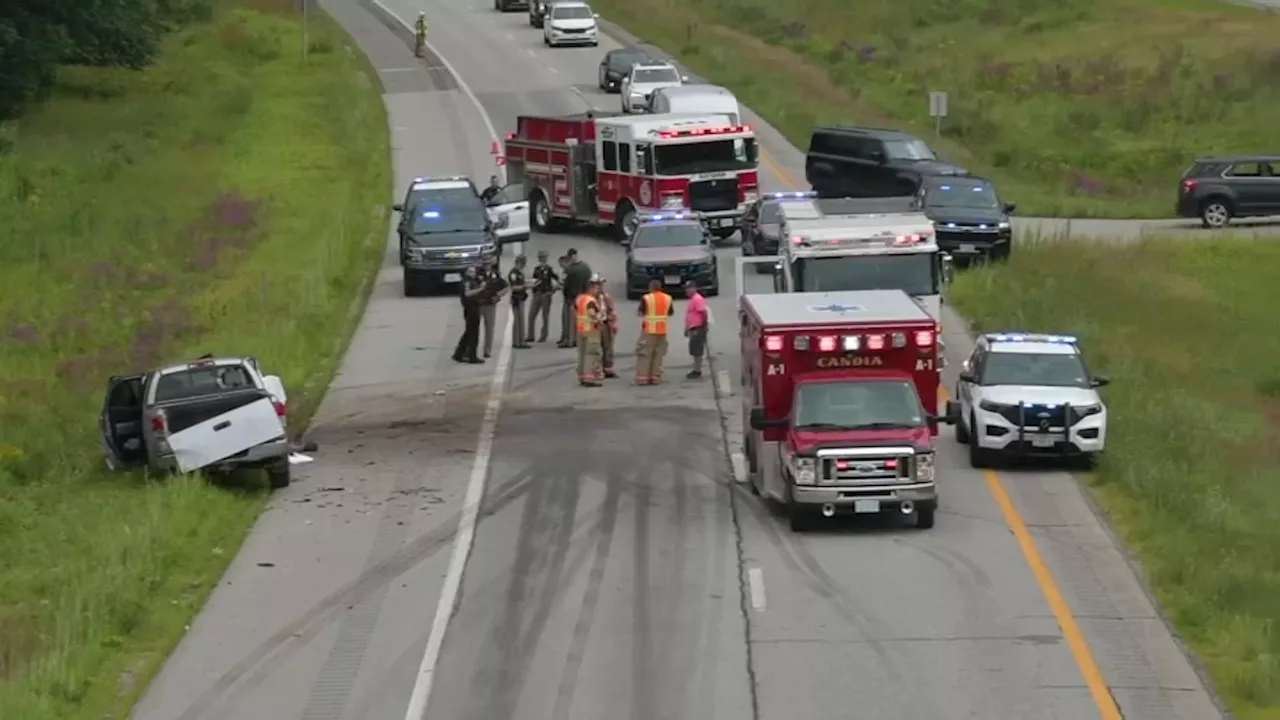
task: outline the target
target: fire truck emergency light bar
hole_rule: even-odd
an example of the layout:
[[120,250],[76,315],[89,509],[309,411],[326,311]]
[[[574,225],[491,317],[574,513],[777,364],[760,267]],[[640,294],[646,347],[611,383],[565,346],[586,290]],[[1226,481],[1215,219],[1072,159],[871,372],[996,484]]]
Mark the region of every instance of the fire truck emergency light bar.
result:
[[1079,340],[1076,336],[1061,334],[1023,333],[1002,333],[987,333],[983,336],[990,342],[1035,342],[1077,345]]
[[[851,335],[839,336],[818,336],[814,344],[809,336],[799,335],[793,337],[793,349],[797,351],[810,351],[815,343],[818,352],[856,352],[862,350],[879,351],[888,348],[901,349],[907,346],[908,338],[906,333],[898,332],[887,335],[883,334]],[[935,332],[930,330],[921,330],[912,332],[912,340],[917,348],[933,347],[935,340]],[[764,349],[769,352],[783,352],[786,340],[780,335],[766,335],[763,340]]]
[[661,138],[670,138],[737,133],[746,132],[751,132],[752,128],[750,125],[741,125],[739,126],[728,126],[704,128],[695,128],[684,130],[661,130],[657,131],[657,136]]
[[[833,238],[825,241],[825,245],[834,246],[874,244],[891,245],[897,247],[911,246],[928,242],[932,237],[931,232],[906,235],[889,235],[858,238]],[[800,235],[791,235],[790,240],[793,246],[815,247],[824,243],[815,243],[806,236]]]

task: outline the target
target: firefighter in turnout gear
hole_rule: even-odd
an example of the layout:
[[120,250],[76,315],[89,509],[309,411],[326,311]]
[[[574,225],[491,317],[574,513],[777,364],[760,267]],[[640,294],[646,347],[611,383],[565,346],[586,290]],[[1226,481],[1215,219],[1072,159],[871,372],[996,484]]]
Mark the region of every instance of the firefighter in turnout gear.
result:
[[599,276],[599,297],[601,304],[602,315],[606,319],[601,328],[602,360],[603,374],[605,378],[616,378],[618,374],[614,371],[615,349],[615,344],[619,329],[618,316],[616,310],[616,304],[612,295],[604,289],[606,280],[603,276]]
[[580,385],[588,387],[600,387],[602,372],[602,327],[606,319],[604,314],[600,297],[600,279],[598,275],[592,275],[589,279],[585,291],[578,295],[574,304],[576,324],[575,328],[578,339],[578,357],[577,372]]
[[648,293],[641,298],[639,312],[642,322],[641,332],[637,347],[636,383],[640,385],[650,385],[660,383],[663,372],[663,363],[668,347],[667,333],[670,322],[669,318],[674,314],[674,299],[662,290],[662,280],[655,279],[650,282]]
[[425,16],[425,12],[420,12],[415,24],[415,56],[418,58],[425,58],[426,48],[425,42],[427,33],[427,21]]

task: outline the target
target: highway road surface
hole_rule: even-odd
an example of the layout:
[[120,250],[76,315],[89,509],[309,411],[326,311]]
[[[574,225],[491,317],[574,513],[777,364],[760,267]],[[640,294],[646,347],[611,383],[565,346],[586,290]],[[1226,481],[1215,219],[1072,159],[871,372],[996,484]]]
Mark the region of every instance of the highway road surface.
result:
[[[731,247],[720,251],[722,295],[712,300],[715,370],[706,381],[686,381],[687,358],[676,341],[662,388],[630,386],[636,323],[618,340],[620,378],[597,390],[577,387],[571,354],[549,343],[519,351],[500,333],[486,365],[457,365],[448,360],[462,324],[456,298],[403,299],[392,242],[364,318],[311,432],[321,449],[294,486],[279,494],[133,715],[138,720],[659,720],[1002,719],[1208,720],[1222,715],[1070,476],[1057,472],[980,473],[969,469],[949,433],[939,440],[944,502],[936,528],[925,533],[890,522],[845,524],[796,536],[737,483],[741,434]],[[329,0],[325,5],[369,56],[383,82],[392,130],[398,194],[414,175],[468,173],[482,182],[494,167],[489,145],[514,127],[516,114],[612,109],[618,100],[594,89],[598,57],[617,43],[607,39],[597,48],[547,50],[522,13],[496,14],[487,0],[385,1]],[[561,254],[572,245],[596,271],[619,277],[624,255],[616,244],[595,234],[536,236],[519,251]],[[769,158],[763,169],[768,190],[798,187],[803,158],[754,116]],[[405,26],[422,6],[428,13],[434,52],[422,63],[408,53]],[[968,342],[958,319],[948,320],[949,347],[963,353]],[[1138,236],[1143,224],[1110,222],[1105,231]]]

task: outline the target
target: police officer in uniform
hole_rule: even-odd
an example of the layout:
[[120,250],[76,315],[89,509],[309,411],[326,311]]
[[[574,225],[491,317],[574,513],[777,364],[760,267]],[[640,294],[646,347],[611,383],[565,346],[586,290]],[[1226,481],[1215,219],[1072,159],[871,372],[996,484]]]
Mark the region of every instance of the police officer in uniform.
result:
[[457,362],[477,364],[484,362],[478,356],[478,345],[480,329],[480,309],[481,297],[487,286],[474,265],[466,269],[460,295],[464,316],[464,331],[451,358]]
[[577,372],[580,385],[587,387],[601,387],[602,359],[601,327],[605,319],[602,312],[602,303],[599,297],[600,287],[600,278],[593,274],[589,278],[585,291],[576,297],[575,305],[576,333],[578,337],[578,357]]
[[597,274],[601,311],[604,321],[601,327],[601,338],[603,377],[608,378],[616,378],[618,374],[614,373],[615,343],[619,329],[619,325],[614,298],[605,288],[606,280],[603,276]]
[[557,273],[547,262],[549,256],[546,250],[538,251],[538,263],[532,271],[533,284],[532,291],[532,299],[529,305],[527,332],[525,343],[530,344],[534,342],[535,332],[538,327],[538,318],[542,321],[541,331],[538,335],[538,342],[546,342],[549,334],[549,319],[554,293],[559,285],[560,279]]
[[528,258],[524,255],[520,255],[515,260],[514,266],[508,273],[507,282],[511,295],[513,348],[527,348],[531,346],[526,342],[525,327],[525,308],[528,298],[528,290],[524,270]]
[[496,308],[507,291],[507,284],[495,266],[496,259],[489,259],[480,271],[486,288],[480,299],[480,315],[483,328],[483,346],[485,359],[491,357],[496,321]]

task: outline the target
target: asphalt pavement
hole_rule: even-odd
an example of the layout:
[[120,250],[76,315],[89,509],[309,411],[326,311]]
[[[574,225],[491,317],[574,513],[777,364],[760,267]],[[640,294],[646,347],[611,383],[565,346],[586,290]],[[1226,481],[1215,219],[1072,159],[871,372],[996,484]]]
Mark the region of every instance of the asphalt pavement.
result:
[[[447,359],[461,327],[456,298],[403,299],[392,239],[359,330],[315,422],[316,460],[274,501],[133,716],[139,720],[404,720],[826,719],[929,720],[968,718],[1203,720],[1222,716],[1125,560],[1069,475],[1057,472],[980,473],[970,469],[948,430],[939,442],[943,500],[937,527],[924,533],[892,522],[840,524],[795,536],[739,484],[741,433],[732,246],[720,251],[722,295],[712,299],[714,370],[701,382],[683,379],[690,361],[675,337],[663,387],[634,387],[635,310],[623,300],[617,379],[596,390],[576,386],[573,354],[548,343],[516,350],[502,333],[486,365],[458,366]],[[482,180],[494,171],[490,143],[514,128],[516,115],[615,108],[618,99],[595,89],[597,63],[613,40],[597,48],[547,49],[522,12],[499,14],[484,0],[425,2],[435,52],[420,62],[408,52],[406,27],[421,8],[405,0],[330,0],[324,4],[369,56],[383,81],[392,130],[398,194],[413,175],[463,172]],[[620,277],[624,252],[599,233],[534,236],[520,252],[577,250],[596,272]],[[762,169],[767,189],[799,188],[803,156],[758,118],[752,118],[769,156]],[[969,344],[959,318],[947,318],[953,367]],[[1141,236],[1143,223],[1100,220],[1119,235]]]

